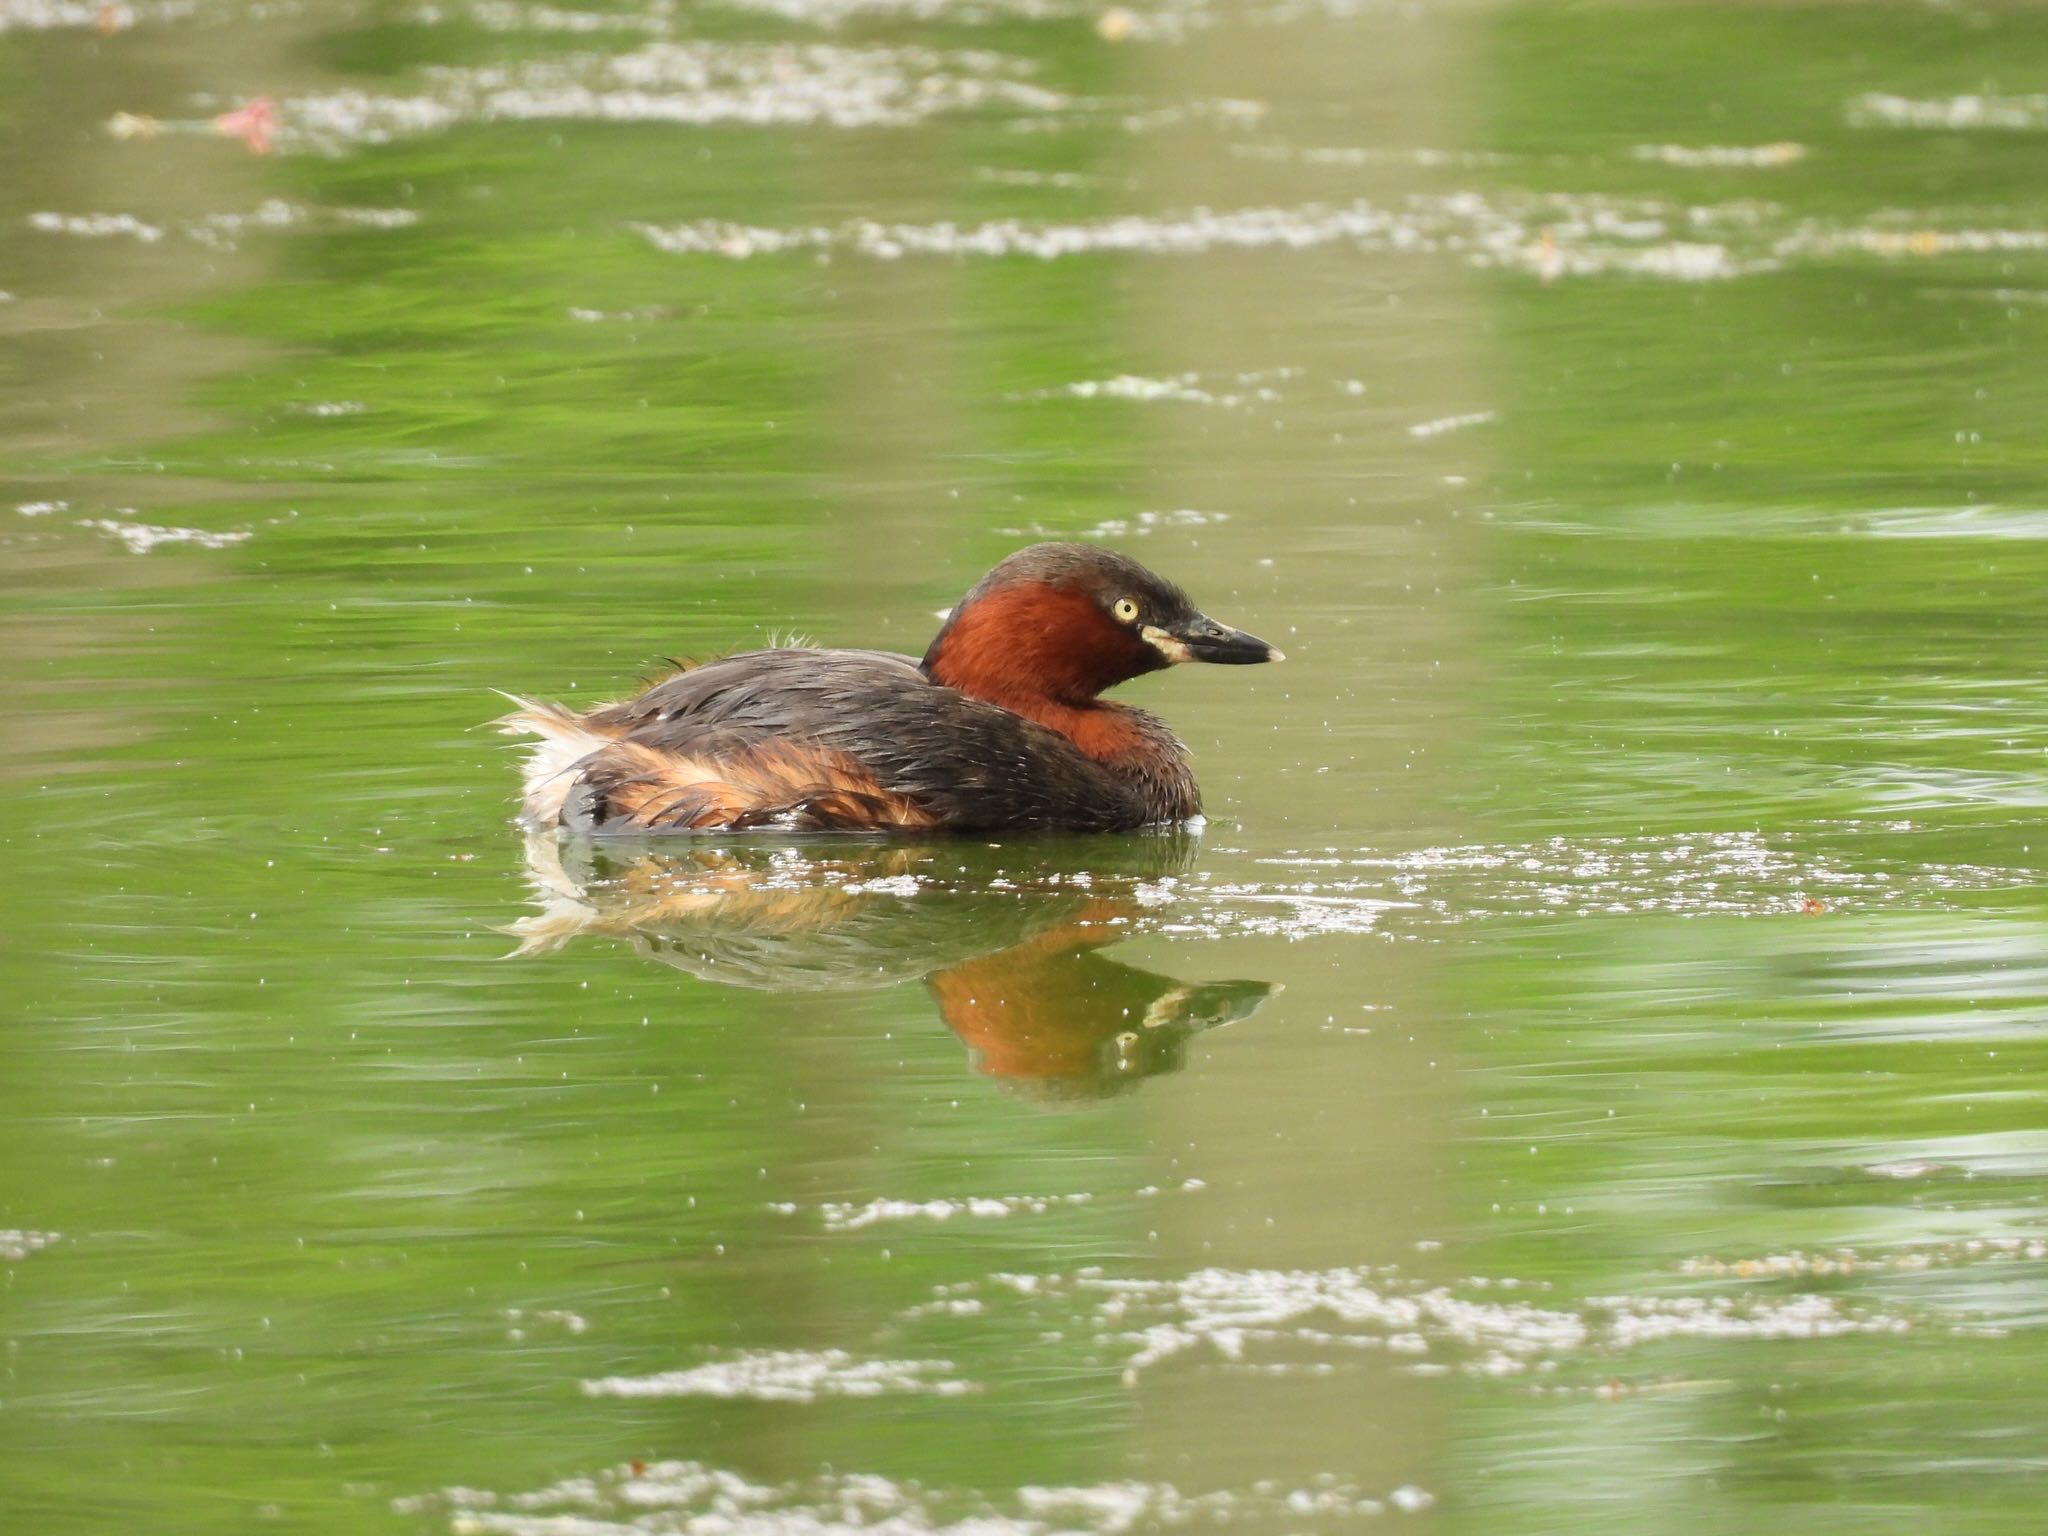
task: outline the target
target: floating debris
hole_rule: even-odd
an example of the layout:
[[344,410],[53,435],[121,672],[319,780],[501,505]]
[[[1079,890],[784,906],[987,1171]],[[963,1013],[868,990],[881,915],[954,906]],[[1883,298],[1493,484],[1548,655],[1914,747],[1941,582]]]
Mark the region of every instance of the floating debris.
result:
[[157,244],[170,233],[217,251],[235,251],[242,239],[253,233],[316,232],[343,229],[393,230],[410,227],[420,221],[417,211],[401,208],[351,207],[317,208],[270,198],[247,213],[217,213],[181,220],[170,226],[151,223],[129,213],[96,213],[73,215],[41,210],[28,216],[29,226],[39,232],[88,239],[131,238],[143,244]]
[[527,3],[523,0],[468,0],[464,3],[433,3],[418,5],[407,18],[415,25],[428,26],[459,23],[491,32],[581,34],[612,32],[636,32],[665,36],[675,27],[675,12],[668,4],[657,4],[645,10],[592,11],[567,9],[546,3]]
[[1146,537],[1161,530],[1197,528],[1231,521],[1231,513],[1185,508],[1169,510],[1147,510],[1127,518],[1107,518],[1082,529],[1056,528],[1040,523],[995,529],[1003,537],[1037,539],[1124,539]]
[[1042,171],[1019,168],[979,166],[974,170],[975,180],[997,185],[1052,188],[1063,190],[1079,190],[1107,185],[1105,178],[1087,173],[1064,171]]
[[277,103],[268,96],[259,96],[232,110],[218,115],[212,120],[214,129],[223,136],[238,139],[254,154],[268,154],[271,150],[278,119]]
[[1956,1171],[1946,1164],[1920,1159],[1906,1159],[1864,1165],[1862,1171],[1874,1177],[1898,1180],[1915,1180],[1948,1171]]
[[1189,372],[1162,378],[1126,374],[1098,380],[1083,380],[1010,396],[1011,400],[1038,400],[1054,398],[1107,399],[1195,404],[1235,410],[1254,403],[1278,403],[1284,396],[1273,384],[1299,378],[1302,368],[1279,368],[1236,374],[1229,381],[1205,384],[1203,374]]
[[1183,214],[1152,217],[1131,215],[1066,224],[1032,224],[1013,219],[963,226],[949,221],[926,225],[884,224],[862,218],[831,227],[778,229],[707,221],[665,228],[644,224],[630,226],[658,249],[673,254],[717,254],[738,258],[802,249],[845,249],[877,259],[892,260],[907,256],[1031,256],[1043,260],[1108,251],[1185,255],[1226,248],[1305,248],[1343,240],[1366,241],[1394,239],[1395,219],[1363,202],[1343,210],[1324,207],[1243,209],[1219,214],[1202,208]]
[[1968,94],[1942,98],[1913,98],[1874,92],[1860,95],[1849,101],[1846,116],[1851,126],[1949,130],[1989,129],[2010,131],[2048,128],[2048,92],[2022,95]]
[[59,1232],[18,1229],[0,1229],[0,1262],[19,1262],[53,1245],[61,1239]]
[[1568,1357],[1613,1355],[1679,1337],[1737,1341],[1823,1339],[1856,1334],[1900,1334],[1915,1326],[1905,1314],[1858,1307],[1834,1295],[1752,1296],[1593,1296],[1572,1305],[1524,1300],[1517,1292],[1547,1293],[1549,1287],[1481,1277],[1445,1284],[1418,1281],[1386,1266],[1312,1270],[1202,1270],[1178,1279],[1119,1278],[1095,1267],[1062,1274],[995,1274],[985,1281],[943,1286],[905,1318],[949,1316],[965,1301],[1011,1306],[1085,1307],[1084,1326],[1099,1343],[1121,1352],[1120,1373],[1127,1387],[1166,1361],[1196,1353],[1226,1369],[1256,1369],[1260,1374],[1327,1373],[1333,1353],[1375,1352],[1411,1358],[1413,1374],[1500,1377],[1555,1371]]
[[[1207,98],[1174,103],[1133,112],[1116,110],[1109,118],[1110,124],[1128,133],[1139,134],[1197,124],[1217,125],[1227,128],[1248,128],[1262,121],[1270,110],[1265,102],[1240,98]],[[1042,121],[1026,120],[1011,125],[1015,131],[1042,131],[1050,125]],[[1084,107],[1077,107],[1071,115],[1085,120],[1091,113]]]
[[1814,1276],[1843,1277],[1866,1273],[1904,1272],[1909,1273],[1987,1263],[2048,1261],[2048,1241],[2040,1237],[1991,1237],[1918,1244],[1876,1253],[1845,1247],[1818,1253],[1800,1250],[1732,1260],[1703,1256],[1686,1259],[1678,1268],[1683,1275],[1718,1279],[1769,1280]]
[[81,215],[66,215],[48,211],[40,211],[28,215],[29,226],[39,232],[63,234],[85,239],[132,238],[144,243],[154,243],[164,238],[164,229],[125,213],[117,214],[97,213]]
[[951,1361],[860,1359],[840,1349],[821,1351],[750,1351],[694,1368],[636,1377],[616,1376],[582,1382],[585,1396],[633,1398],[702,1397],[807,1403],[830,1397],[862,1398],[901,1393],[959,1396],[978,1390],[976,1384],[952,1377]]
[[1407,429],[1410,436],[1419,439],[1428,439],[1474,426],[1489,424],[1497,419],[1497,412],[1490,410],[1479,411],[1442,417],[1413,424]]
[[[1065,223],[1036,223],[1011,218],[978,223],[887,224],[861,218],[830,226],[775,228],[709,220],[667,227],[636,223],[629,226],[656,247],[671,254],[718,254],[735,260],[800,250],[850,253],[883,261],[926,255],[953,258],[1027,256],[1045,260],[1100,253],[1187,255],[1222,250],[1307,250],[1340,243],[1371,251],[1451,255],[1473,264],[1582,276],[1615,273],[1688,281],[1717,281],[1776,267],[1776,256],[1738,257],[1724,244],[1670,239],[1667,219],[1646,213],[1630,214],[1597,199],[1532,201],[1527,210],[1493,204],[1475,193],[1413,199],[1396,209],[1367,202],[1215,210],[1200,208],[1159,215],[1125,215]],[[1548,249],[1529,213],[1569,213],[1551,223]]]
[[131,29],[143,23],[160,23],[190,18],[199,11],[198,0],[133,0],[129,3],[112,3],[108,0],[6,0],[0,7],[0,35],[13,30],[36,31],[69,29],[92,30],[106,36]]
[[588,1330],[588,1320],[581,1315],[564,1309],[535,1309],[506,1308],[500,1313],[512,1327],[508,1331],[515,1341],[524,1339],[529,1327],[539,1325],[557,1327],[573,1335],[581,1335]]
[[649,306],[630,310],[612,311],[572,306],[567,311],[568,318],[583,324],[620,323],[641,323],[672,318],[674,312],[666,306]]
[[920,22],[942,21],[965,25],[981,25],[1008,20],[1067,21],[1088,14],[1087,0],[716,0],[727,8],[771,16],[785,22],[835,30],[855,21],[882,18]]
[[[1301,251],[1339,244],[1374,253],[1448,257],[1470,265],[1525,272],[1542,280],[1620,276],[1683,282],[1720,282],[1841,256],[1928,257],[2048,251],[2048,229],[1912,227],[1910,212],[1892,211],[1873,224],[1834,225],[1806,219],[1788,225],[1782,208],[1754,200],[1684,205],[1573,194],[1464,193],[1412,196],[1389,206],[1367,200],[1215,210],[1201,207],[1153,215],[1114,215],[1061,223],[1008,218],[977,223],[889,223],[857,218],[831,225],[776,227],[703,220],[672,226],[628,225],[664,253],[745,259],[791,252],[846,253],[875,260],[1031,257],[1044,261],[1096,254],[1195,255],[1228,250]],[[1197,402],[1197,392],[1217,393],[1186,376],[1149,379],[1134,374],[1065,387],[1137,397]]]
[[1102,7],[1099,0],[717,0],[729,8],[775,17],[786,22],[834,30],[859,20],[880,19],[982,26],[1014,21],[1086,22],[1104,42],[1178,43],[1219,26],[1285,26],[1293,23],[1350,19],[1369,13],[1385,14],[1385,0],[1195,0],[1161,0]]
[[1145,537],[1163,529],[1195,528],[1224,523],[1230,520],[1230,513],[1184,508],[1164,511],[1142,511],[1132,518],[1107,519],[1079,531],[1077,537],[1088,539],[1115,539]]
[[[117,537],[132,554],[147,554],[163,546],[188,544],[202,549],[217,550],[245,542],[253,536],[249,530],[216,531],[129,521],[113,518],[88,518],[78,520],[76,526]],[[134,509],[120,509],[132,513]]]
[[1321,166],[1355,167],[1392,164],[1434,168],[1469,169],[1495,169],[1519,163],[1523,157],[1492,151],[1446,150],[1425,146],[1300,146],[1272,143],[1237,143],[1228,148],[1233,157],[1251,160]]
[[106,130],[111,137],[122,140],[144,140],[156,138],[165,131],[165,122],[151,116],[120,111],[113,114],[106,123]]
[[1152,1530],[1267,1528],[1299,1529],[1386,1515],[1420,1513],[1437,1503],[1433,1493],[1410,1482],[1378,1496],[1334,1474],[1321,1474],[1296,1486],[1262,1481],[1246,1489],[1191,1492],[1169,1483],[1132,1480],[1088,1485],[1028,1485],[1002,1495],[898,1481],[871,1473],[827,1473],[805,1481],[765,1484],[695,1461],[631,1462],[529,1491],[505,1494],[460,1486],[392,1501],[401,1515],[444,1515],[454,1536],[565,1536],[571,1532],[696,1536],[732,1536],[736,1532],[796,1531],[816,1536],[1055,1536],[1059,1533],[1117,1536]]
[[694,41],[655,41],[623,54],[587,53],[485,66],[432,66],[416,72],[420,89],[406,96],[346,89],[293,97],[275,125],[278,146],[339,156],[352,148],[438,133],[461,124],[550,120],[859,128],[911,126],[945,114],[993,109],[1045,114],[1067,106],[1065,95],[1029,81],[1030,65],[1014,57],[985,51]]
[[1226,931],[1300,937],[1326,932],[1419,931],[1443,924],[1522,916],[1600,916],[1658,912],[1688,915],[1801,914],[1825,890],[1830,907],[1850,900],[1864,908],[1937,905],[1952,891],[2023,888],[2030,877],[2021,869],[1901,862],[1893,866],[1851,867],[1801,846],[1824,829],[1804,837],[1767,838],[1753,831],[1678,833],[1663,837],[1557,838],[1522,844],[1442,846],[1388,854],[1336,849],[1268,855],[1254,861],[1294,875],[1264,882],[1179,878],[1160,932],[1211,936]]
[[[826,1232],[855,1231],[887,1222],[922,1221],[943,1222],[958,1219],[997,1219],[1022,1214],[1041,1214],[1059,1208],[1089,1204],[1094,1195],[1084,1192],[1049,1196],[969,1197],[920,1201],[877,1199],[862,1205],[826,1201],[817,1208]],[[776,1203],[770,1208],[782,1214],[796,1214],[803,1208],[791,1203]]]
[[202,120],[162,119],[150,115],[118,110],[108,118],[104,127],[109,136],[121,141],[148,141],[169,134],[205,133],[238,139],[253,153],[267,154],[271,151],[281,114],[276,100],[262,95],[232,109]]
[[1105,42],[1118,43],[1130,39],[1137,30],[1139,24],[1133,12],[1121,7],[1115,7],[1101,13],[1096,20],[1096,32]]
[[1131,375],[1121,375],[1107,380],[1075,382],[1050,392],[1078,398],[1111,398],[1150,401],[1168,400],[1204,404],[1235,404],[1240,397],[1221,397],[1196,387],[1197,375],[1190,373],[1170,379],[1153,379]]
[[1632,158],[1686,168],[1776,168],[1796,163],[1809,153],[1804,145],[1787,141],[1753,146],[1726,146],[1638,145],[1631,150]]

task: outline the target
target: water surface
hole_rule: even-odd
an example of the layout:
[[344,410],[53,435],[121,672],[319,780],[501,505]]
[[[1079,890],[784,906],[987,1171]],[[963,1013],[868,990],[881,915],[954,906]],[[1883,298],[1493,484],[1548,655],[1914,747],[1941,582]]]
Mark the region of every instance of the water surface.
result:
[[[2031,1532],[2040,1526],[2048,1227],[2043,868],[2048,282],[2048,21],[2023,8],[1508,6],[1174,0],[1104,10],[1066,0],[0,5],[0,779],[0,984],[0,1514],[24,1531],[568,1532],[1249,1530]],[[595,851],[522,836],[492,687],[596,701],[663,666],[788,634],[914,651],[987,565],[1034,537],[1100,539],[1290,652],[1282,669],[1187,669],[1132,685],[1195,750],[1211,815],[1194,835],[928,844],[739,840]]]

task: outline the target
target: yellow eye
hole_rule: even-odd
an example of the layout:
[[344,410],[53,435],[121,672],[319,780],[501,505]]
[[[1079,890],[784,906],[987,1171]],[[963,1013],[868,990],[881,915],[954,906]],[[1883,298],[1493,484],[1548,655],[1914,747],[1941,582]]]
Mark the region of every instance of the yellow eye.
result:
[[1137,619],[1139,611],[1137,603],[1128,596],[1116,600],[1112,608],[1113,615],[1119,622],[1130,623]]

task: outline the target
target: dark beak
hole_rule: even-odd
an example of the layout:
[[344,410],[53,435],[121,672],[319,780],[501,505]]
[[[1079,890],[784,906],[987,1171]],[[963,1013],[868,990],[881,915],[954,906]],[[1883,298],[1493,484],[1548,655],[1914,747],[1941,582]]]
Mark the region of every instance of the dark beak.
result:
[[1284,653],[1257,637],[1221,624],[1204,616],[1196,616],[1170,629],[1170,635],[1186,648],[1190,659],[1202,662],[1229,664],[1250,664],[1284,660]]

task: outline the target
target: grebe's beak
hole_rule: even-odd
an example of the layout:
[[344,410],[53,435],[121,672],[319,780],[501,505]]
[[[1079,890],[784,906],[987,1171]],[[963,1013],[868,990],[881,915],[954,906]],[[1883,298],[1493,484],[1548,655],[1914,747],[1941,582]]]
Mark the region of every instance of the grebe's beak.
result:
[[1225,664],[1249,664],[1282,661],[1285,653],[1263,640],[1200,615],[1196,615],[1169,628],[1146,626],[1142,636],[1172,663],[1194,661]]

